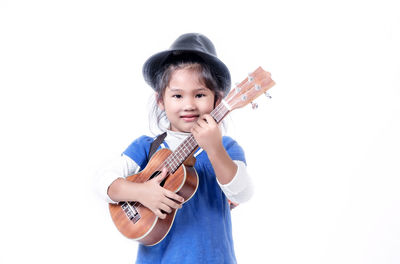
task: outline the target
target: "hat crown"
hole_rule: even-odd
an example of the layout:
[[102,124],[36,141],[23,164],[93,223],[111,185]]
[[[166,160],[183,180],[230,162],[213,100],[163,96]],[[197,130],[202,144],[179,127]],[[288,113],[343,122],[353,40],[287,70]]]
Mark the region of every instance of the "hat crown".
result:
[[217,89],[221,90],[225,96],[230,89],[231,82],[229,70],[223,62],[217,57],[215,48],[212,42],[204,35],[197,33],[187,33],[178,37],[172,44],[169,49],[155,54],[148,59],[144,64],[142,70],[145,81],[157,92],[159,92],[159,84],[161,76],[167,66],[175,62],[182,62],[186,60],[193,62],[198,62],[208,66],[218,85]]
[[205,36],[201,34],[197,33],[189,33],[182,35],[177,39],[176,39],[172,45],[171,44],[170,50],[186,50],[203,52],[213,56],[217,56],[215,48],[212,42]]

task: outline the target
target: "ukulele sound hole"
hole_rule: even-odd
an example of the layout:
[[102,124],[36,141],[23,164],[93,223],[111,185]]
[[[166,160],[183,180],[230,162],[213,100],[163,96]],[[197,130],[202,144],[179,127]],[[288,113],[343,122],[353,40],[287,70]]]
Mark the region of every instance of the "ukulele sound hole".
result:
[[[157,171],[153,172],[154,173],[150,176],[149,180],[150,180],[157,176],[162,172],[160,171]],[[163,187],[165,183],[168,176],[160,183],[160,187],[161,186]]]

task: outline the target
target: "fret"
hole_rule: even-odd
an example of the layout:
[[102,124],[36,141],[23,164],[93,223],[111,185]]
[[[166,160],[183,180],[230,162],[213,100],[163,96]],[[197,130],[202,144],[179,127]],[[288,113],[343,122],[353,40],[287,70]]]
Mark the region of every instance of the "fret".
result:
[[218,105],[211,113],[212,116],[216,121],[218,123],[222,120],[229,111],[229,109],[225,106],[226,102]]
[[178,153],[179,159],[181,161],[185,160],[184,159],[184,152],[183,154],[181,149]]
[[173,161],[173,165],[174,171],[179,167],[179,163],[176,159],[176,157]]
[[187,144],[183,145],[183,147],[187,153],[188,149],[186,145]]
[[169,157],[163,162],[162,167],[165,167],[169,172],[171,169],[168,162]]
[[177,159],[177,163],[180,164],[183,162],[182,156],[180,155],[178,155]]
[[169,171],[173,170],[172,169],[169,163],[167,163],[163,166]]

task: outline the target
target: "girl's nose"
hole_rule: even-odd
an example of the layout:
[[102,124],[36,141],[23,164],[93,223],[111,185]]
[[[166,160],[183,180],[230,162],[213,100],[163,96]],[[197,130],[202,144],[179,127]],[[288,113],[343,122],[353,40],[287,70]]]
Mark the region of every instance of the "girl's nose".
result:
[[186,111],[190,111],[195,109],[196,108],[195,103],[193,98],[186,98],[184,106],[184,110]]

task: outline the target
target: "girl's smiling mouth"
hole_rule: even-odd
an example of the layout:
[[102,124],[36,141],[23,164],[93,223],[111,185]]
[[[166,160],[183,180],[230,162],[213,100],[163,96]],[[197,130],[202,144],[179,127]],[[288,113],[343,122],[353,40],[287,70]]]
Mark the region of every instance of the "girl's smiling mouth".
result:
[[197,120],[199,116],[200,115],[182,115],[181,118],[186,122],[193,122]]

